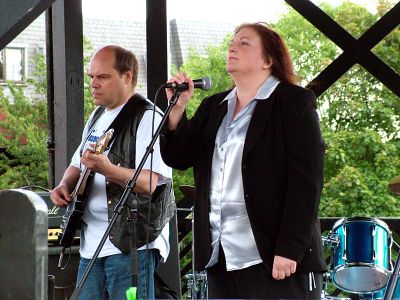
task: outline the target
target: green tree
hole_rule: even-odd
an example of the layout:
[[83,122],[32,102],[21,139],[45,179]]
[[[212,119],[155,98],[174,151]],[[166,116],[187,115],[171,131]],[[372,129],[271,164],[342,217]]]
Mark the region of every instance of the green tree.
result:
[[88,40],[85,36],[83,40],[84,50],[84,103],[84,109],[85,115],[84,120],[87,121],[89,117],[91,112],[93,111],[95,107],[94,103],[92,99],[91,90],[91,80],[89,76],[86,73],[89,65],[90,59],[93,53],[93,47],[89,40]]
[[[0,125],[0,146],[6,150],[0,153],[0,189],[13,188],[25,186],[39,186],[44,188],[48,188],[48,158],[46,146],[47,134],[47,102],[45,98],[36,100],[29,99],[24,93],[24,89],[10,82],[6,85],[10,91],[11,97],[6,97],[2,89],[0,89],[0,117],[2,117]],[[32,76],[26,81],[36,88],[36,93],[45,96],[47,92],[46,87],[46,67],[45,56],[39,53],[32,61],[35,66]],[[84,89],[85,121],[94,107],[91,95],[89,76],[85,76],[84,81]],[[90,53],[93,48],[88,40],[84,37],[84,65],[86,70],[90,57]]]
[[[194,113],[200,103],[204,98],[217,92],[229,89],[233,83],[231,78],[226,71],[225,66],[226,53],[229,42],[231,38],[229,34],[219,46],[211,45],[207,47],[205,55],[201,55],[196,49],[190,49],[188,58],[184,65],[180,69],[180,71],[185,72],[193,78],[201,77],[205,74],[211,74],[212,88],[208,91],[196,91],[193,96],[187,108],[187,113],[190,118]],[[193,175],[193,171],[191,168],[185,171],[173,170],[174,190],[177,200],[181,199],[182,195],[179,189],[179,185],[194,185]]]
[[[391,139],[398,136],[400,116],[400,103],[397,97],[360,66],[356,64],[322,95],[318,99],[321,121],[328,127],[335,131],[346,130],[358,131],[368,127]],[[295,11],[292,10],[278,21],[273,27],[285,37],[299,75],[304,85],[314,78],[329,64],[343,52],[311,24]],[[383,12],[373,15],[364,8],[350,2],[345,2],[340,6],[334,8],[324,3],[321,8],[352,35],[356,38],[360,37],[363,33],[375,23]],[[398,27],[375,48],[374,52],[399,72],[400,68],[398,51],[399,47],[400,30]],[[386,1],[385,9],[391,8]]]
[[[320,211],[321,216],[383,216],[398,215],[399,200],[388,192],[387,185],[391,178],[400,173],[398,135],[400,116],[398,97],[385,87],[359,65],[355,65],[324,93],[318,99],[318,110],[320,115],[322,132],[326,143],[325,182]],[[286,13],[278,22],[270,25],[283,36],[287,43],[293,58],[294,64],[303,86],[312,80],[338,56],[342,53],[341,49],[328,39],[293,9]],[[204,74],[213,74],[214,88],[206,93],[195,93],[188,107],[188,114],[192,115],[204,96],[213,93],[227,89],[231,86],[231,81],[225,70],[225,57],[230,34],[220,46],[210,46],[204,56],[193,50],[188,59],[181,69],[195,78]],[[393,2],[381,0],[378,5],[378,14],[372,14],[364,8],[350,2],[345,2],[336,8],[322,3],[322,9],[357,39],[380,18],[387,10],[393,6]],[[373,49],[374,53],[400,73],[400,57],[397,52],[400,47],[400,31],[398,27]],[[188,172],[174,172],[176,181],[182,182],[190,176]]]
[[195,49],[190,49],[187,61],[184,64],[180,69],[180,71],[188,73],[192,78],[196,78],[204,76],[204,74],[211,74],[210,78],[212,82],[212,88],[208,91],[196,91],[193,96],[187,108],[188,116],[192,116],[200,103],[204,97],[211,95],[219,91],[227,90],[232,86],[233,82],[225,68],[226,62],[226,54],[229,42],[232,36],[233,35],[228,35],[220,45],[209,45],[206,49],[206,54],[202,55]]
[[46,148],[47,128],[47,119],[42,117],[46,115],[47,106],[45,100],[38,100],[33,102],[24,96],[23,89],[10,84],[8,84],[13,100],[13,104],[5,97],[2,89],[0,89],[0,102],[1,112],[4,119],[1,122],[1,127],[4,134],[0,134],[0,145],[5,146],[5,151],[0,154],[0,189],[5,189],[36,185],[44,187],[48,187],[48,161]]
[[[388,216],[399,215],[398,199],[389,193],[387,185],[391,178],[400,173],[398,138],[400,115],[398,97],[385,87],[359,65],[355,65],[324,93],[318,99],[323,134],[327,147],[325,165],[325,182],[320,212],[322,216]],[[291,11],[274,25],[275,29],[285,36],[296,67],[304,85],[312,79],[343,52],[295,11]],[[393,4],[388,1],[380,1],[377,14],[371,14],[364,8],[346,1],[336,9],[324,3],[321,8],[352,35],[357,39],[380,18]],[[400,68],[398,50],[400,46],[400,30],[397,28],[374,48],[373,52],[398,72]]]
[[321,216],[390,216],[399,215],[400,209],[397,198],[389,193],[387,185],[389,180],[398,174],[400,167],[399,146],[394,142],[384,142],[379,134],[368,129],[359,132],[345,131],[335,132],[324,130],[324,138],[327,145],[325,160],[325,182],[320,210]]

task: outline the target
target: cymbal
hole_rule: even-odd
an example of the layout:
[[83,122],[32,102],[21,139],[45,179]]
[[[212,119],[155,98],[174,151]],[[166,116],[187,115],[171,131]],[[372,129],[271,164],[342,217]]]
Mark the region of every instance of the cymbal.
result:
[[388,186],[389,190],[393,193],[397,195],[400,195],[400,176],[395,176],[397,177],[392,178],[389,183]]

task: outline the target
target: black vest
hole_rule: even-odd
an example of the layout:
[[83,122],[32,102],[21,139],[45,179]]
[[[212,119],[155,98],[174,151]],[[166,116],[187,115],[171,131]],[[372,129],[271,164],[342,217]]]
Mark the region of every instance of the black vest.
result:
[[[154,241],[159,235],[163,228],[175,213],[176,207],[171,178],[171,182],[158,186],[151,196],[144,194],[131,193],[127,201],[109,234],[109,239],[121,252],[126,253],[130,251],[132,243],[133,221],[131,221],[133,209],[137,208],[136,235],[135,243],[137,248],[146,245],[147,231],[149,235],[148,242]],[[129,113],[125,115],[124,123],[118,133],[114,135],[113,142],[108,157],[113,164],[132,169],[135,169],[136,138],[137,129],[141,119],[146,110],[153,110],[153,104],[138,94],[135,94],[125,105],[129,105],[128,109]],[[125,188],[117,184],[106,181],[107,202],[109,219],[113,216],[113,211],[121,196]],[[102,108],[98,108],[92,119],[92,125],[102,113]],[[149,208],[151,212],[150,223],[147,222]]]

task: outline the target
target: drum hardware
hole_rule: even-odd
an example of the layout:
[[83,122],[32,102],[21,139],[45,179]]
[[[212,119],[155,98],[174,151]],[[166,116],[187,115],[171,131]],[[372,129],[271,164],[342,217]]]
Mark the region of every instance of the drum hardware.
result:
[[338,297],[327,295],[321,295],[321,300],[353,300],[350,298],[346,298],[348,297],[342,298],[344,297]]
[[323,274],[323,278],[322,293],[321,298],[324,299],[328,294],[326,292],[328,287],[328,283],[330,280],[330,274],[327,272]]
[[326,294],[322,294],[321,296],[321,300],[353,300],[350,298],[345,297],[343,298],[344,297],[339,297],[333,296]]
[[[393,271],[389,279],[385,293],[383,299],[386,300],[393,299],[393,297],[395,293],[396,285],[399,285],[400,259],[400,251],[399,251]],[[388,184],[388,187],[391,192],[396,195],[400,195],[400,176],[395,176],[397,177],[392,178]],[[399,246],[396,242],[397,247],[399,248]]]
[[346,292],[360,294],[373,294],[385,287],[391,272],[392,268],[390,252],[393,241],[391,234],[387,225],[383,221],[374,218],[356,217],[350,218],[342,218],[336,222],[327,237],[323,239],[324,244],[331,246],[333,252],[331,266],[329,272],[329,276],[336,287]]
[[339,244],[340,240],[340,239],[339,235],[334,233],[330,233],[327,237],[322,237],[322,240],[323,244],[328,246],[335,247]]
[[392,240],[392,243],[396,245],[397,249],[400,250],[400,245],[394,240]]
[[[390,300],[394,298],[394,295],[396,299],[400,297],[400,287],[399,283],[400,271],[400,251],[399,251],[393,271],[390,276],[386,288],[383,299],[386,300]],[[400,249],[399,245],[395,242],[394,242],[398,248],[399,249]]]
[[326,292],[328,288],[328,282],[331,281],[331,277],[329,272],[327,272],[323,274],[323,283],[321,296],[321,300],[351,300],[351,298],[349,298],[345,297],[345,298],[332,295],[330,295]]
[[[188,274],[184,275],[188,282],[187,286],[188,288],[188,298],[190,299],[208,299],[208,286],[207,275],[205,271],[200,271],[202,272],[196,272],[195,276],[193,276],[193,273]],[[197,298],[197,296],[201,297]]]
[[198,272],[195,271],[195,262],[194,233],[194,208],[193,206],[190,208],[177,208],[177,210],[191,212],[192,240],[192,244],[191,248],[192,254],[192,273],[187,274],[184,276],[187,280],[188,295],[188,299],[208,299],[208,284],[206,271],[202,271]]
[[[344,243],[343,246],[344,246],[343,253],[343,257],[342,255],[343,260],[347,262],[347,243]],[[347,227],[344,226],[343,229],[344,240],[347,241]]]

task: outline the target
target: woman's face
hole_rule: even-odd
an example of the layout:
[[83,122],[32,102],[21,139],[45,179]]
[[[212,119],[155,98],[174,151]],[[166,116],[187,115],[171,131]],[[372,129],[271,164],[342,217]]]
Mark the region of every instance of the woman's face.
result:
[[243,74],[264,73],[266,69],[269,69],[271,64],[267,62],[264,56],[261,40],[256,31],[251,28],[244,27],[232,39],[228,48],[226,69],[230,75]]

